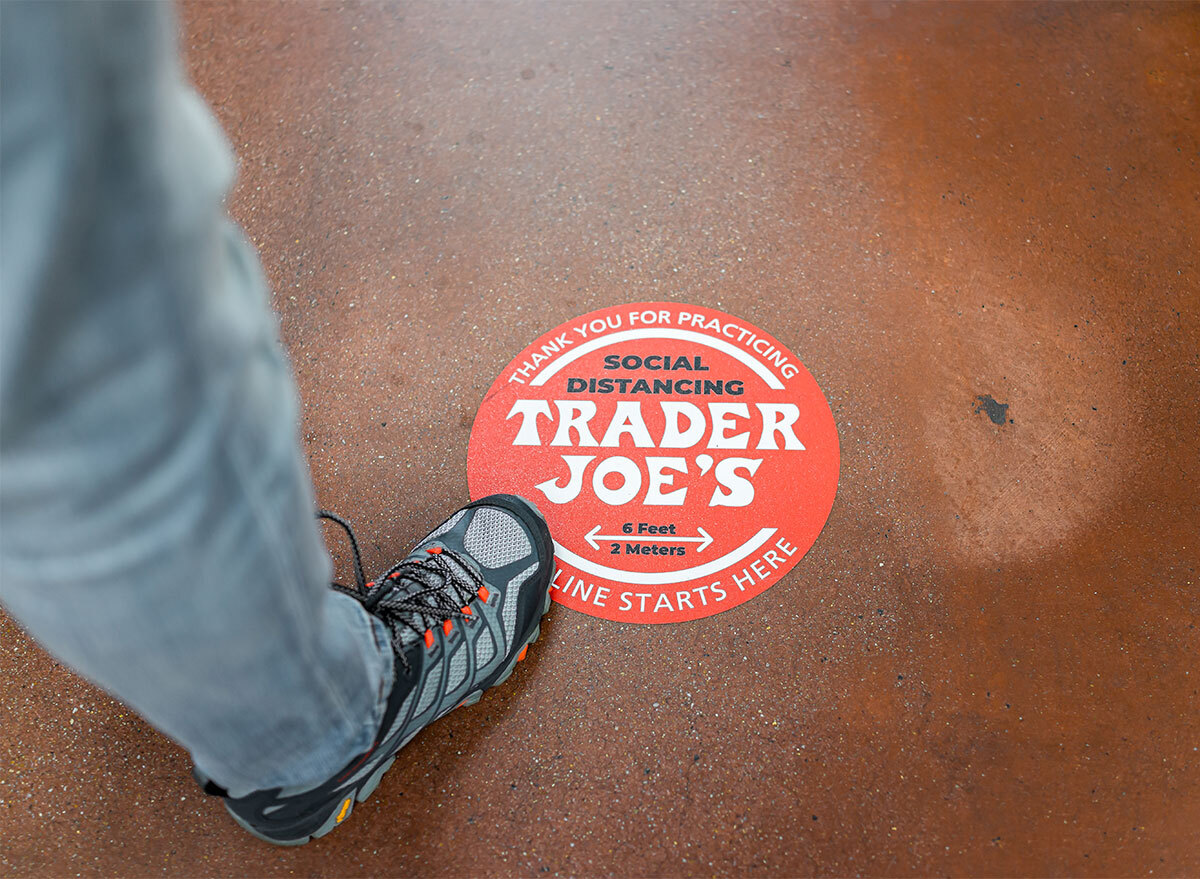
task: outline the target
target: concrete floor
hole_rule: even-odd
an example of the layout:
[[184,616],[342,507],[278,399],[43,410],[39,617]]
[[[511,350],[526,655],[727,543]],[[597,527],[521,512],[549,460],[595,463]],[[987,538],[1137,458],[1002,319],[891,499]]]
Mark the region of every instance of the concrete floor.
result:
[[[509,685],[418,737],[369,803],[332,836],[299,850],[275,850],[244,835],[192,785],[183,751],[51,660],[0,615],[0,873],[15,875],[795,875],[799,874],[1194,875],[1200,873],[1199,417],[1200,7],[1193,5],[590,4],[185,5],[182,16],[190,68],[242,158],[233,211],[260,249],[304,398],[304,436],[322,504],[353,517],[375,569],[466,499],[466,441],[481,396],[510,358],[541,332],[588,310],[624,301],[675,300],[724,309],[770,331],[800,356],[828,395],[842,438],[841,490],[823,535],[787,579],[756,600],[717,616],[676,626],[625,626],[555,607],[532,656]],[[983,394],[1010,406],[1001,426],[976,409]]]

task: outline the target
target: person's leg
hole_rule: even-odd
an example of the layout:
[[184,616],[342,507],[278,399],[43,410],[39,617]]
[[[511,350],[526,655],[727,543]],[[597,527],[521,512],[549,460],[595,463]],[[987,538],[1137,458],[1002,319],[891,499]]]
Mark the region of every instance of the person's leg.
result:
[[328,590],[330,566],[314,516],[312,491],[298,442],[294,390],[253,251],[225,217],[222,202],[234,172],[228,147],[178,67],[172,12],[160,4],[0,4],[0,58],[0,514],[0,602],[51,652],[117,696],[190,750],[200,770],[232,791],[323,780],[372,743],[393,674],[389,634],[352,599]]

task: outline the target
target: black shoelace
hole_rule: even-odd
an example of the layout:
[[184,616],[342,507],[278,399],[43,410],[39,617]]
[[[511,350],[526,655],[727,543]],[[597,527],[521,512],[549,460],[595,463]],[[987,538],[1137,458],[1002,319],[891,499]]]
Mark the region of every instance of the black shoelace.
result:
[[485,584],[463,557],[444,547],[424,559],[400,561],[373,581],[367,581],[363,573],[360,552],[352,527],[347,521],[332,512],[319,509],[317,517],[335,522],[346,532],[352,549],[355,579],[354,588],[333,582],[332,588],[359,601],[366,611],[382,621],[392,634],[393,651],[407,673],[411,673],[411,666],[405,655],[402,634],[406,629],[421,639],[427,631],[453,618],[474,623],[475,618],[462,611]]

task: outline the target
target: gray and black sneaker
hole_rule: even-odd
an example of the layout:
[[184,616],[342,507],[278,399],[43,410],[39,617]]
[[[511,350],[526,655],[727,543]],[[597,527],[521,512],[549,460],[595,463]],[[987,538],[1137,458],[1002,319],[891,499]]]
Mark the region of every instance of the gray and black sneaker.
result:
[[319,513],[345,528],[353,551],[356,585],[332,587],[356,599],[391,630],[395,662],[395,680],[374,745],[326,782],[306,788],[257,790],[237,797],[196,772],[197,778],[207,793],[220,796],[233,819],[256,837],[278,845],[300,845],[335,828],[374,791],[399,750],[426,726],[455,708],[477,702],[485,690],[506,680],[540,633],[540,620],[551,604],[549,592],[553,568],[553,546],[546,523],[534,506],[516,495],[494,495],[470,503],[436,528],[404,559],[370,582],[364,580],[356,539],[348,523],[331,513]]

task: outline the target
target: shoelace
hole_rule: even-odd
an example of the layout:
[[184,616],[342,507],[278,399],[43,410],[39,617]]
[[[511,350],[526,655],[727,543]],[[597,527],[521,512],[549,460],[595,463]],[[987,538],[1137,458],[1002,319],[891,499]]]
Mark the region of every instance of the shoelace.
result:
[[354,588],[333,582],[332,588],[359,601],[366,611],[382,621],[392,634],[393,651],[407,673],[411,673],[411,666],[405,655],[402,634],[407,628],[419,639],[436,626],[452,619],[474,622],[476,618],[465,609],[485,583],[464,558],[445,547],[437,547],[438,551],[421,560],[405,560],[394,565],[373,581],[367,581],[364,576],[358,544],[351,525],[344,518],[325,510],[318,510],[317,517],[336,523],[346,532],[352,550],[355,579]]

